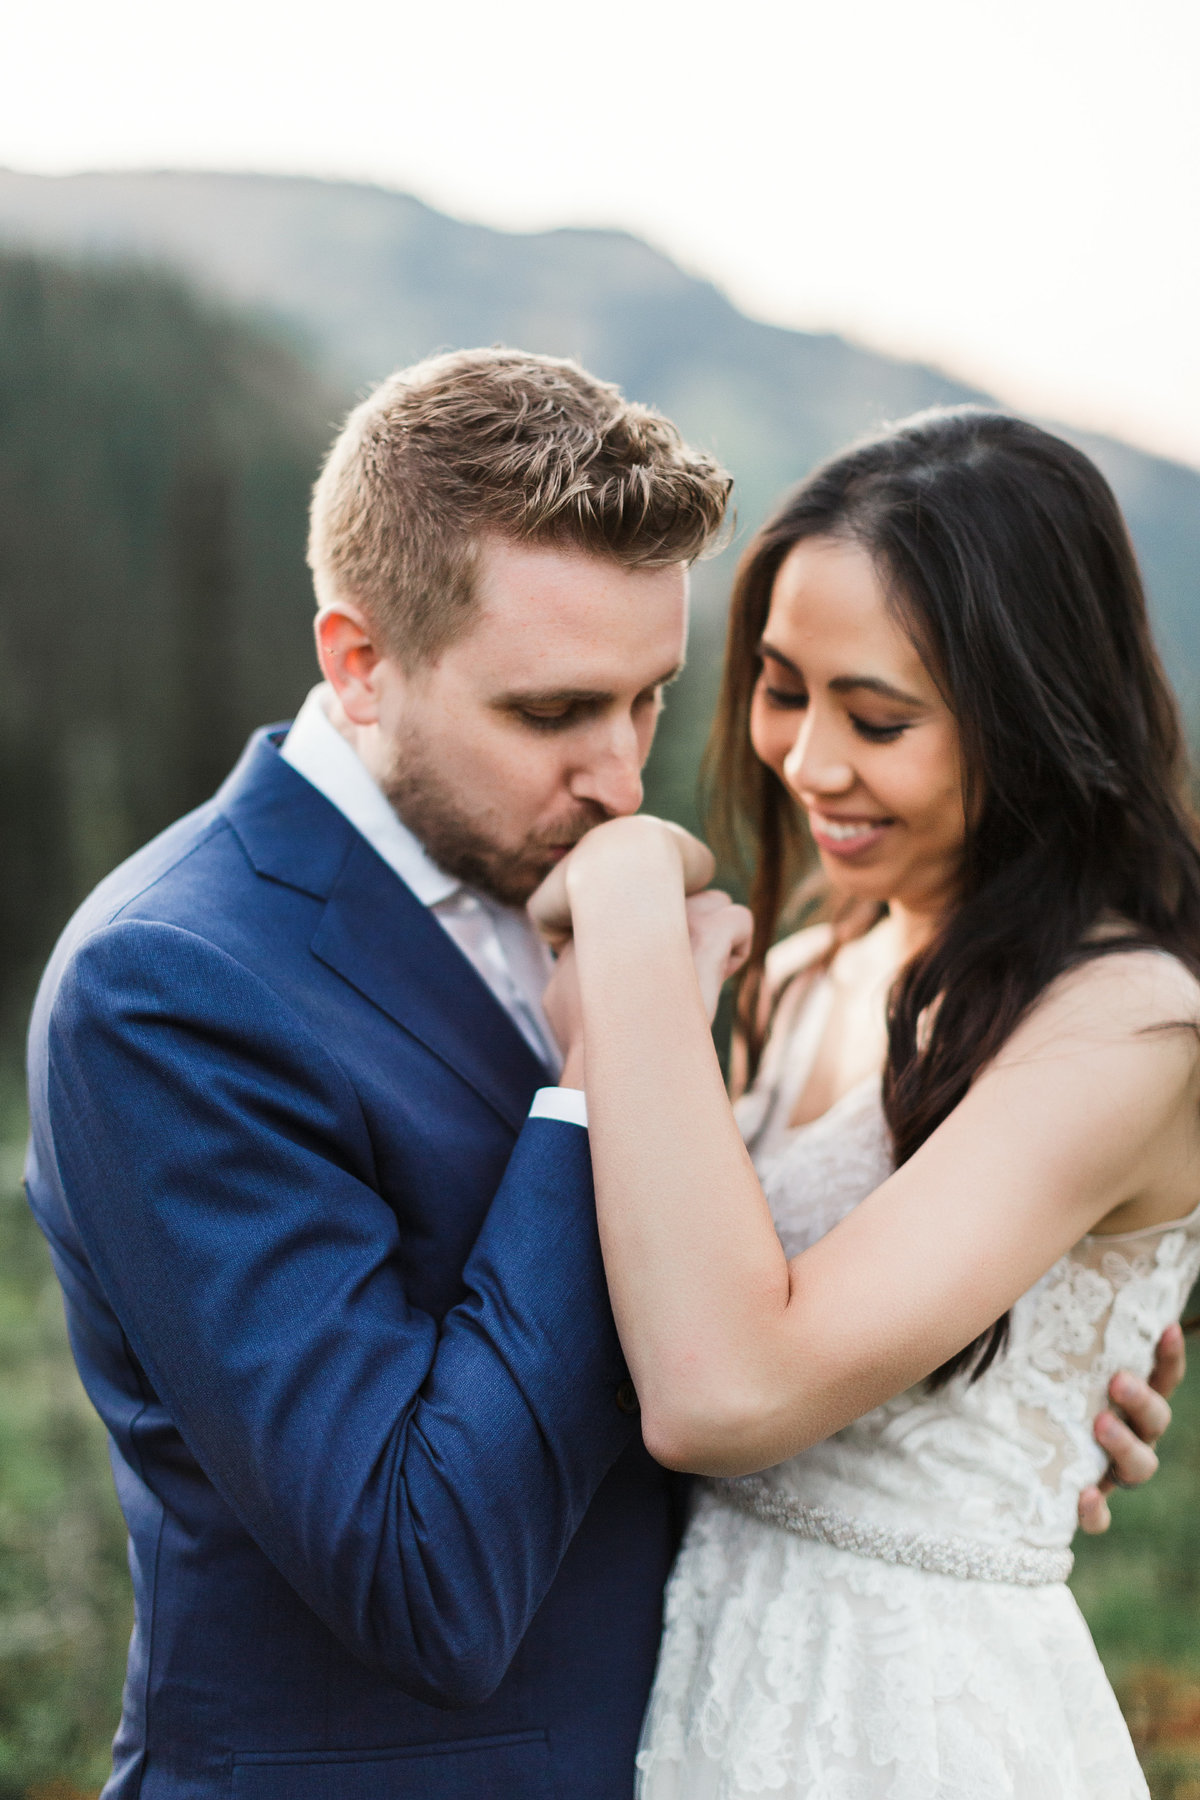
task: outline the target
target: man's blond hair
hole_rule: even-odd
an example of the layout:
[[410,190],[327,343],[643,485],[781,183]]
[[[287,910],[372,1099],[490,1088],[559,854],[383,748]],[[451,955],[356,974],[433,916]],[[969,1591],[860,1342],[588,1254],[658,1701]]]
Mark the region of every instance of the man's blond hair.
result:
[[436,656],[468,624],[474,602],[473,568],[477,546],[487,536],[585,551],[639,568],[691,562],[714,544],[723,521],[732,480],[712,457],[689,449],[669,420],[591,376],[575,362],[495,347],[442,354],[391,375],[351,413],[317,481],[313,497],[308,556],[320,605],[347,599],[360,605],[390,651],[422,661]]

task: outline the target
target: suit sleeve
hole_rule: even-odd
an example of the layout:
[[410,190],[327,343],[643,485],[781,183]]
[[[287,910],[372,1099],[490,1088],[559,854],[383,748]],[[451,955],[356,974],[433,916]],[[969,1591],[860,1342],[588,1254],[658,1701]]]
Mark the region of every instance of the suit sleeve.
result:
[[77,951],[60,986],[48,1026],[46,1102],[59,1181],[86,1250],[132,1348],[198,1462],[254,1539],[311,1607],[360,1659],[387,1670],[413,1696],[445,1706],[480,1703],[500,1681],[598,1484],[637,1430],[614,1400],[625,1369],[607,1305],[596,1234],[586,1134],[571,1124],[533,1118],[524,1127],[465,1270],[466,1298],[439,1324],[410,1305],[397,1272],[395,1214],[370,1184],[371,1146],[354,1091],[337,1062],[272,990],[220,950],[175,927],[133,921],[109,927]]

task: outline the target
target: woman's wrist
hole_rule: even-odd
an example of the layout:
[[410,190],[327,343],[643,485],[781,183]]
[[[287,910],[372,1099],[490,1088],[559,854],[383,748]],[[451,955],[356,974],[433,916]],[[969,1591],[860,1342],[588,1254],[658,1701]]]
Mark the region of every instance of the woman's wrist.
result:
[[686,871],[677,835],[658,820],[636,816],[612,821],[588,833],[576,847],[565,870],[566,884],[573,915],[591,903],[625,899],[633,902],[650,893],[658,900],[663,893],[677,893],[682,901]]

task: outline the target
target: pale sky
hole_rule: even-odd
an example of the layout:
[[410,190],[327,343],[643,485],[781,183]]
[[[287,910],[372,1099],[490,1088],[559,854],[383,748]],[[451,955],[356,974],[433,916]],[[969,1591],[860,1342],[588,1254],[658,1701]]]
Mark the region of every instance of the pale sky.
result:
[[249,169],[366,178],[405,190],[461,217],[519,230],[574,223],[627,227],[713,279],[750,313],[788,325],[841,331],[873,346],[925,358],[1031,409],[1107,429],[1200,466],[1200,0],[740,0],[616,0],[584,6],[565,0],[390,0],[208,0],[198,9],[149,0],[54,0],[7,11],[0,29],[0,165],[43,172],[122,167]]

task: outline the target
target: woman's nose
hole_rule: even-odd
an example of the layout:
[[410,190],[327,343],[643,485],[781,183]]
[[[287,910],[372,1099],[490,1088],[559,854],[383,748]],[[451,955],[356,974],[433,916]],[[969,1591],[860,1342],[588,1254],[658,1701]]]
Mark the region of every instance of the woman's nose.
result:
[[831,733],[822,729],[810,712],[801,725],[794,742],[783,763],[783,777],[793,792],[830,795],[844,793],[855,783],[854,769],[845,757],[844,750]]

